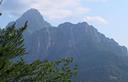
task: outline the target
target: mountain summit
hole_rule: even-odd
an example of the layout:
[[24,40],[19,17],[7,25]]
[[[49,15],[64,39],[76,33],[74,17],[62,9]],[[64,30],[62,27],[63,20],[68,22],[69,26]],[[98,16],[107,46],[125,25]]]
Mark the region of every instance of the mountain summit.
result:
[[23,26],[27,20],[28,22],[28,31],[32,33],[33,32],[37,31],[45,27],[50,27],[51,25],[43,19],[43,17],[38,10],[34,9],[29,9],[31,10],[26,11],[20,18],[16,20],[16,26],[19,27]]
[[75,58],[74,59],[74,64],[78,64],[78,76],[77,80],[85,82],[127,82],[128,80],[128,65],[127,48],[123,46],[120,46],[117,42],[112,39],[107,38],[106,36],[98,32],[97,29],[85,22],[74,24],[68,22],[61,24],[57,27],[53,27],[48,23],[46,22],[38,11],[34,9],[30,9],[25,13],[20,17],[22,18],[17,19],[16,22],[17,27],[24,25],[25,21],[28,21],[28,27],[26,32],[24,35],[25,42],[25,46],[29,54],[24,56],[24,59],[30,62],[36,59],[45,60],[43,59],[48,59],[53,60],[58,58],[67,56]]

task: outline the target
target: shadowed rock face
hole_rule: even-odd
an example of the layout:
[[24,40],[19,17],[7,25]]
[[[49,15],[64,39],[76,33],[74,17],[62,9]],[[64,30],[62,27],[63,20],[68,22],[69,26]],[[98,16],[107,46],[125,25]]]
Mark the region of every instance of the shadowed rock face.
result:
[[116,42],[112,39],[110,39],[106,37],[102,34],[97,31],[94,27],[89,25],[85,22],[80,23],[76,24],[68,23],[68,22],[61,24],[57,27],[54,27],[45,21],[38,11],[34,9],[31,9],[24,13],[22,17],[17,20],[16,21],[16,26],[19,27],[23,25],[27,19],[28,23],[28,27],[25,33],[24,34],[25,42],[25,46],[29,54],[24,56],[25,60],[30,62],[36,59],[42,59],[40,60],[48,59],[53,60],[61,57],[70,56],[74,58],[74,64],[78,64],[79,68],[79,74],[77,80],[82,80],[83,82],[87,81],[88,82],[127,82],[128,80],[127,78],[128,74],[128,68],[127,59],[128,61],[127,54],[127,48],[123,46],[121,46]]

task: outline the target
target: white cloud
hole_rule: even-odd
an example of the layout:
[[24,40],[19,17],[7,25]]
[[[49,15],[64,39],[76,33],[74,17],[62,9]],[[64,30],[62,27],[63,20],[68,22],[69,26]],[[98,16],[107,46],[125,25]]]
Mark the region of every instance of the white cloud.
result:
[[85,21],[89,22],[90,23],[100,25],[104,25],[108,24],[108,21],[104,18],[100,16],[87,16],[86,18],[85,16]]
[[[80,0],[43,0],[41,1],[35,1],[35,2],[31,4],[31,8],[32,7],[39,9],[42,13],[43,14],[51,20],[60,19],[58,20],[63,19],[66,17],[69,17],[77,15],[85,14],[89,12],[90,10],[91,9],[81,6],[81,5],[79,1]],[[39,5],[36,5],[37,4]]]
[[5,0],[4,4],[3,5],[3,10],[6,11],[12,15],[21,15],[22,13],[30,8],[35,8],[37,9],[45,16],[50,20],[62,20],[66,17],[71,17],[71,16],[73,17],[77,15],[77,16],[80,15],[85,14],[89,12],[90,12],[91,9],[85,7],[81,5],[80,0]]

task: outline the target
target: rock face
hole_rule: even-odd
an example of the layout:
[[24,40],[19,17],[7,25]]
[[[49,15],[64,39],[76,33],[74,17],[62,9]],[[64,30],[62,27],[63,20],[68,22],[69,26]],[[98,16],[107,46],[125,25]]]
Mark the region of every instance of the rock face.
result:
[[19,27],[23,26],[26,21],[28,21],[28,27],[27,32],[28,30],[31,34],[32,33],[46,27],[50,27],[51,25],[45,21],[40,13],[41,12],[39,12],[35,9],[31,9],[27,11],[21,16],[23,17],[20,17],[20,18],[16,20],[16,26]]
[[36,59],[48,59],[53,60],[61,57],[70,56],[74,58],[74,64],[78,64],[79,72],[77,80],[80,80],[84,82],[86,81],[89,82],[127,82],[128,80],[127,75],[128,77],[128,66],[127,61],[128,63],[127,53],[127,48],[123,46],[121,46],[116,42],[112,39],[110,39],[106,37],[102,34],[97,31],[93,26],[89,25],[85,22],[74,24],[68,22],[61,24],[57,27],[54,27],[45,21],[38,11],[34,9],[30,9],[20,18],[16,20],[16,26],[18,27],[22,27],[20,26],[24,25],[25,21],[28,21],[28,27],[25,33],[24,34],[25,42],[25,46],[29,54],[24,56],[27,62],[28,61],[32,61]]

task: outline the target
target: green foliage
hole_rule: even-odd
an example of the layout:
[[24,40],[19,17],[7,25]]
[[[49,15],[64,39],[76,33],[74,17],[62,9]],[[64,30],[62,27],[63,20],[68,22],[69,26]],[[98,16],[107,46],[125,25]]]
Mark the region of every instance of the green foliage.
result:
[[22,34],[24,30],[25,30],[27,26],[27,22],[26,22],[25,26],[21,28],[17,29],[14,24],[13,26],[4,29],[0,29],[0,63],[0,82],[72,82],[71,78],[75,75],[76,75],[77,71],[77,66],[76,66],[73,68],[70,66],[73,60],[73,59],[69,57],[60,59],[61,60],[53,61],[47,61],[49,60],[41,61],[37,60],[32,63],[26,63],[22,58],[16,62],[17,61],[13,62],[12,63],[11,59],[21,55],[24,55],[26,53],[23,42],[24,41],[23,36]]
[[12,26],[4,29],[0,29],[0,58],[2,58],[6,59],[4,58],[8,59],[12,58],[18,55],[22,55],[25,54],[25,50],[23,42],[24,41],[23,36],[22,34],[24,30],[25,30],[27,25],[24,26],[24,27],[17,29],[16,29],[14,25]]
[[0,29],[0,62],[1,60],[0,65],[0,77],[2,77],[5,71],[9,69],[12,65],[11,61],[10,63],[10,59],[11,59],[17,56],[25,54],[25,50],[23,42],[24,41],[23,36],[22,34],[24,30],[25,30],[27,26],[27,21],[25,25],[25,26],[21,28],[18,29],[14,26],[16,25],[13,25],[10,27],[4,29]]
[[[21,28],[17,29],[16,30],[15,25],[12,26],[4,29],[0,29],[0,61],[3,61],[1,62],[0,63],[0,71],[6,67],[6,63],[8,66],[7,62],[8,64],[10,59],[15,57],[19,55],[23,55],[25,52],[25,48],[22,46],[24,46],[23,43],[24,40],[22,34],[25,29],[27,26],[27,21],[25,25],[25,26]],[[0,75],[1,77],[1,73]]]
[[30,64],[26,64],[23,60],[18,62],[19,63],[15,63],[12,65],[8,66],[8,69],[6,70],[4,70],[4,72],[2,76],[1,78],[0,76],[0,79],[4,79],[2,80],[9,82],[9,81],[18,82],[61,82],[59,81],[66,82],[72,82],[71,79],[72,76],[77,72],[77,68],[72,68],[72,70],[70,66],[69,66],[72,62],[71,58],[63,58],[65,59],[61,59],[57,61],[47,61],[49,60],[41,61],[37,60]]

